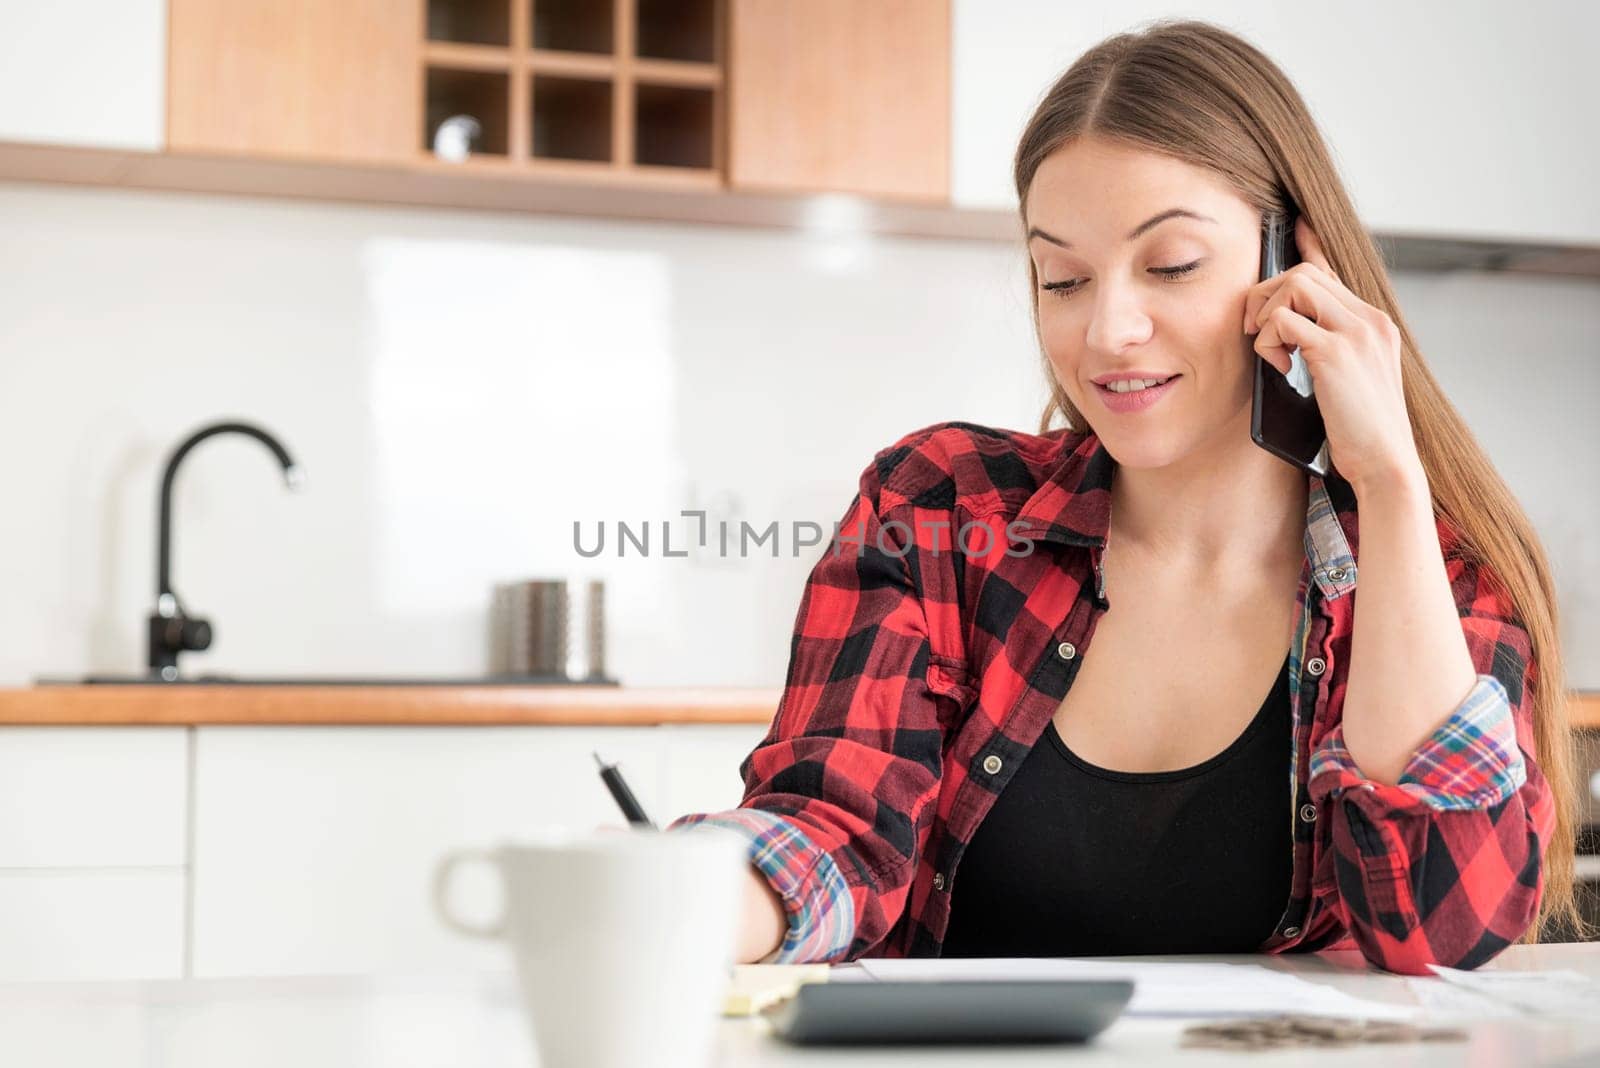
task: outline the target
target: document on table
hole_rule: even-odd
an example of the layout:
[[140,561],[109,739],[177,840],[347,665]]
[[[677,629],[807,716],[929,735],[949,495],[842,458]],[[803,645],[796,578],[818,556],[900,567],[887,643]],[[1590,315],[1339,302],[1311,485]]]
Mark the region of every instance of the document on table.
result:
[[1063,958],[872,958],[834,967],[828,981],[957,981],[1130,979],[1136,985],[1125,1015],[1153,1017],[1228,1017],[1291,1014],[1389,1020],[1412,1019],[1418,1012],[1414,1006],[1367,1000],[1260,965],[1171,962],[1121,962]]
[[1420,1002],[1435,1012],[1471,1016],[1538,1016],[1591,1018],[1600,1013],[1600,983],[1572,970],[1528,971],[1492,969],[1462,970],[1429,964],[1438,979],[1414,978],[1407,982]]

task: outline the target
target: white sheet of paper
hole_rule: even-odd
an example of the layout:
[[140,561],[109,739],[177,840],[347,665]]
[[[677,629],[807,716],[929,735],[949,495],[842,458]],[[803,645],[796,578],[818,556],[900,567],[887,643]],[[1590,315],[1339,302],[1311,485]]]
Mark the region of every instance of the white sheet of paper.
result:
[[1259,965],[1170,962],[1131,963],[1060,958],[870,958],[835,968],[828,981],[903,981],[1099,979],[1133,979],[1136,988],[1125,1015],[1152,1017],[1204,1017],[1294,1014],[1389,1020],[1408,1020],[1418,1015],[1416,1007],[1368,1000]]
[[1525,1015],[1521,1010],[1496,1000],[1490,995],[1450,983],[1435,977],[1418,977],[1408,976],[1406,980],[1408,987],[1429,1018],[1443,1020],[1472,1020],[1492,1018],[1515,1018]]
[[[1430,964],[1429,968],[1442,980],[1471,991],[1503,1006],[1509,1006],[1524,1014],[1542,1016],[1590,1018],[1600,1013],[1600,984],[1580,973],[1568,970],[1538,971],[1493,970],[1461,970]],[[1423,978],[1417,984],[1429,982]]]

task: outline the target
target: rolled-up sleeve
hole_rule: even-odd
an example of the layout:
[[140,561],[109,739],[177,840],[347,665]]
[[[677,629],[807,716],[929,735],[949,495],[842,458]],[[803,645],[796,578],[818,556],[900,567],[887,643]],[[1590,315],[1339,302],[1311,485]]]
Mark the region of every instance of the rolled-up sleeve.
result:
[[898,499],[882,486],[906,451],[904,441],[875,455],[828,546],[807,578],[796,617],[785,687],[768,733],[740,765],[745,791],[738,809],[682,816],[667,829],[710,823],[743,833],[750,844],[750,858],[783,900],[789,929],[771,961],[784,962],[851,960],[884,938],[905,910],[916,859],[926,845],[940,779],[943,738],[934,694],[927,679],[930,650],[927,623],[909,555],[916,551],[914,528],[891,518]]
[[1336,726],[1311,756],[1311,791],[1318,808],[1330,818],[1339,901],[1348,928],[1369,960],[1381,968],[1409,974],[1429,974],[1429,962],[1468,969],[1482,964],[1525,933],[1537,915],[1542,886],[1542,846],[1554,828],[1555,811],[1549,787],[1535,760],[1534,708],[1535,662],[1529,638],[1497,583],[1488,581],[1484,569],[1456,555],[1445,558],[1477,680],[1448,718],[1413,752],[1396,784],[1379,783],[1365,777],[1345,747],[1342,726]]
[[795,821],[777,813],[751,807],[716,813],[691,814],[674,821],[667,830],[714,825],[742,835],[749,844],[749,857],[781,897],[787,918],[787,929],[781,944],[760,963],[784,963],[837,960],[846,952],[854,932],[854,909],[849,889],[831,856],[817,847]]

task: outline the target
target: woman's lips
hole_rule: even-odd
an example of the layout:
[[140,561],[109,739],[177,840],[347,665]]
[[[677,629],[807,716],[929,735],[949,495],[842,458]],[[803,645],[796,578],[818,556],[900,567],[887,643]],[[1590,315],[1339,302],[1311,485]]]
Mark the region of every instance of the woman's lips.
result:
[[1108,410],[1118,413],[1129,413],[1143,411],[1153,406],[1174,387],[1181,375],[1175,375],[1164,383],[1143,389],[1124,393],[1119,393],[1099,384],[1095,386],[1102,403]]

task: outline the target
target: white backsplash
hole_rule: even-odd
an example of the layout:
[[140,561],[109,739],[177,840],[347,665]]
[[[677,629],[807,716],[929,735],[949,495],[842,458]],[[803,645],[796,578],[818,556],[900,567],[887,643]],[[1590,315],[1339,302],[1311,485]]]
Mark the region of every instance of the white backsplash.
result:
[[[789,523],[837,521],[872,453],[912,428],[948,418],[1033,430],[1044,393],[1028,319],[1023,249],[976,243],[347,206],[0,184],[0,446],[7,458],[7,505],[0,527],[0,684],[24,684],[35,676],[140,670],[154,581],[157,480],[167,452],[195,426],[225,416],[258,422],[282,437],[307,475],[301,493],[287,493],[267,451],[245,439],[210,440],[186,461],[175,495],[174,583],[190,608],[216,624],[214,650],[184,658],[189,673],[473,675],[487,669],[490,590],[498,580],[566,575],[607,579],[609,670],[630,685],[781,685],[801,586],[819,547],[793,554]],[[1572,684],[1600,687],[1600,284],[1466,275],[1401,275],[1401,302],[1436,371],[1544,532],[1561,582]],[[674,550],[695,530],[679,511],[698,507],[731,524],[781,522],[780,557],[717,558],[712,546],[682,559],[660,555],[661,524],[672,521]],[[615,558],[616,522],[652,526],[650,557]],[[572,521],[607,525],[608,555],[588,561],[573,550]]]

